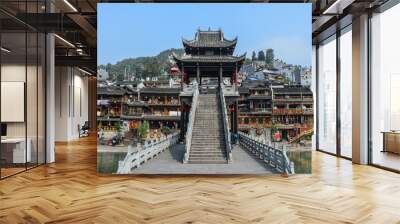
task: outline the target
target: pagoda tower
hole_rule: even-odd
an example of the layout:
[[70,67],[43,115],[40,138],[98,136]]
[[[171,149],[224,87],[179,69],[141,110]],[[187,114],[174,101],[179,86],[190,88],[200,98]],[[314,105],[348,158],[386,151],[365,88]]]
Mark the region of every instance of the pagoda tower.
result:
[[220,84],[224,78],[229,77],[232,83],[236,83],[236,78],[237,74],[244,62],[246,54],[239,56],[235,56],[233,55],[237,42],[237,38],[229,40],[224,37],[224,33],[220,30],[213,30],[203,31],[199,29],[196,33],[193,40],[182,39],[183,44],[185,51],[185,55],[179,56],[173,54],[173,58],[178,66],[183,76],[183,80],[187,83],[189,83],[190,78],[195,78],[201,87],[202,79],[203,77],[218,78],[218,83]]

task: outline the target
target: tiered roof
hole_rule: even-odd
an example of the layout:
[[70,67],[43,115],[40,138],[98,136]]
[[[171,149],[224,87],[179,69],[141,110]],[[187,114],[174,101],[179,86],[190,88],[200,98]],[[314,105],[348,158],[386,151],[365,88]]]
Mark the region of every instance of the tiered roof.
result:
[[204,31],[198,30],[196,34],[195,39],[191,40],[183,39],[182,38],[183,44],[186,47],[198,48],[196,47],[215,48],[233,48],[235,47],[237,42],[237,37],[232,40],[225,39],[223,32],[221,30],[215,31],[207,30],[209,31]]
[[[183,44],[186,50],[186,54],[179,56],[173,53],[173,57],[176,62],[181,63],[179,62],[192,63],[229,63],[244,62],[246,54],[238,56],[234,56],[232,55],[237,42],[237,38],[230,40],[225,39],[223,32],[221,30],[213,31],[211,30],[205,31],[197,30],[194,40],[187,40],[183,39]],[[212,55],[204,54],[194,54],[190,49],[193,48],[228,48],[222,55],[220,54],[210,54]]]
[[214,55],[208,55],[210,56],[202,55],[199,56],[195,55],[187,55],[179,56],[173,53],[173,57],[175,61],[190,62],[194,62],[217,63],[231,63],[240,62],[244,60],[245,60],[246,54],[240,56],[222,55],[224,56]]

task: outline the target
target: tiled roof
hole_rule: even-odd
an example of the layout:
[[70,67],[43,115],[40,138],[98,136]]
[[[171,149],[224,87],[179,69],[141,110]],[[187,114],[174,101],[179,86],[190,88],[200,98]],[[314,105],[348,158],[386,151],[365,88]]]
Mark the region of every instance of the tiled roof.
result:
[[126,92],[127,91],[118,86],[107,86],[105,87],[98,87],[97,90],[97,94],[100,95],[115,95],[120,96],[125,94]]
[[213,56],[196,56],[188,55],[178,56],[174,54],[173,56],[176,61],[189,62],[217,62],[215,63],[222,62],[232,62],[230,63],[236,62],[240,62],[244,60],[245,60],[246,53],[240,56]]
[[140,92],[141,94],[150,93],[169,94],[179,94],[181,90],[179,89],[181,88],[158,88],[146,87],[140,90]]
[[271,96],[269,95],[251,95],[247,98],[250,100],[264,100],[271,99]]
[[225,39],[222,31],[221,30],[215,31],[210,31],[212,30],[206,31],[202,31],[198,30],[196,34],[196,36],[194,40],[188,40],[184,39],[182,40],[184,45],[184,46],[195,47],[235,47],[235,46],[237,42],[237,38],[230,40]]
[[265,89],[269,89],[270,87],[270,82],[267,80],[245,80],[240,84],[244,87],[251,89],[260,89],[258,90]]
[[312,92],[309,88],[301,86],[286,86],[282,88],[274,88],[273,90],[275,94],[301,94],[299,93],[306,94],[312,94]]
[[238,88],[239,95],[240,94],[248,94],[249,92],[249,88],[241,86]]

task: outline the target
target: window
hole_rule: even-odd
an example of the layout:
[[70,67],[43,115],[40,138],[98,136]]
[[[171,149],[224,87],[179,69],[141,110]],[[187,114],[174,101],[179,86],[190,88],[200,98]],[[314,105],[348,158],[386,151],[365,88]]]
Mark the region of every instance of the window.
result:
[[[374,15],[371,20],[371,41],[372,53],[371,57],[372,61],[371,65],[372,67],[370,83],[371,88],[370,109],[371,131],[372,151],[371,157],[373,165],[374,164],[397,170],[400,170],[400,134],[400,103],[399,99],[400,93],[400,74],[399,59],[398,55],[400,51],[400,34],[398,31],[398,21],[400,21],[400,4],[399,4],[379,14]],[[385,137],[390,137],[393,141],[385,141]]]
[[340,38],[340,123],[340,148],[341,156],[352,158],[352,38],[351,25],[342,31]]
[[320,44],[318,51],[318,99],[318,149],[332,153],[336,153],[336,74],[336,37],[335,35]]
[[[45,50],[46,39],[44,34],[23,25],[16,25],[20,23],[16,23],[11,30],[6,27],[0,27],[0,37],[1,55],[0,62],[1,100],[0,112],[5,116],[1,118],[2,134],[2,141],[7,141],[3,144],[0,144],[0,179],[36,166],[45,163],[45,64],[46,53]],[[24,13],[41,13],[43,9],[40,6],[44,5],[44,1],[22,2],[17,3],[20,7],[18,12],[22,17]],[[15,22],[13,18],[0,12],[0,17],[11,22]],[[6,95],[13,95],[14,102],[6,102]],[[9,105],[12,105],[15,110],[10,110]],[[3,1],[0,5],[3,6]]]

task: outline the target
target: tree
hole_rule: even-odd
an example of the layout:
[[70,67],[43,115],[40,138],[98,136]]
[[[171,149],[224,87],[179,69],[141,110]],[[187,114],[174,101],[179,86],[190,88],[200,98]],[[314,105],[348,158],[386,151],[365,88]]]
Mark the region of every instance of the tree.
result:
[[171,128],[167,127],[168,126],[164,126],[161,128],[161,132],[166,136],[167,136],[172,133],[172,132]]
[[253,51],[252,54],[252,61],[253,61],[257,60],[255,51]]
[[149,131],[149,122],[147,121],[142,121],[138,128],[138,132],[139,136],[143,142],[146,139]]
[[300,85],[301,83],[301,67],[299,66],[295,66],[294,69],[293,74],[294,76],[292,81],[296,84]]
[[111,71],[112,65],[109,63],[108,63],[105,68],[106,71],[109,72]]
[[274,50],[272,49],[267,49],[266,52],[266,58],[265,56],[266,60],[265,59],[266,63],[267,68],[273,68],[274,56]]
[[252,60],[248,58],[246,58],[244,62],[244,65],[248,65],[252,64]]
[[258,60],[261,61],[265,61],[265,55],[264,50],[263,52],[262,50],[258,52]]
[[124,79],[124,75],[125,74],[121,73],[119,74],[118,74],[116,78],[118,82],[119,81],[123,81]]

